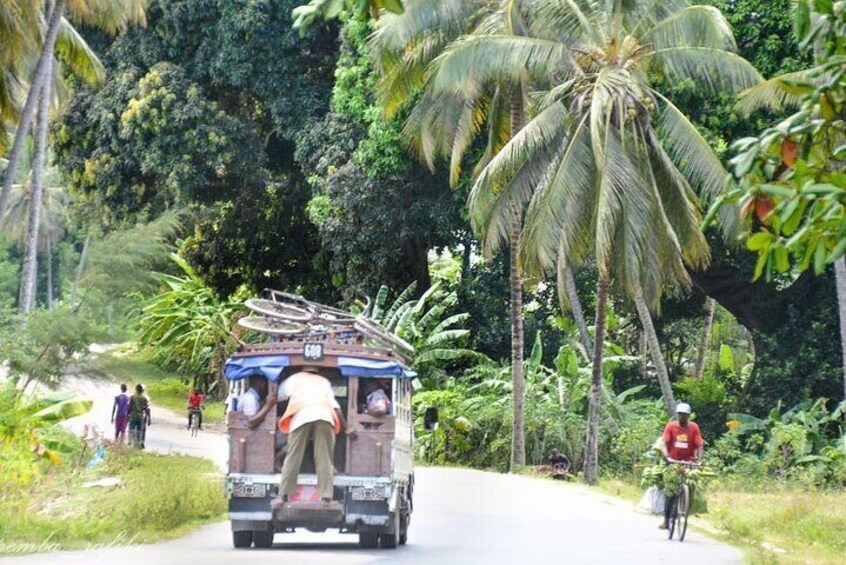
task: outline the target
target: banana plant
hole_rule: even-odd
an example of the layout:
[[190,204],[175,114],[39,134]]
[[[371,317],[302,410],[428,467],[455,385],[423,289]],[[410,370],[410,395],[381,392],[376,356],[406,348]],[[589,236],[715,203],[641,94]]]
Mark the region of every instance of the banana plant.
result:
[[162,286],[161,291],[146,302],[140,322],[141,332],[138,339],[140,345],[152,352],[155,361],[160,364],[173,366],[184,375],[205,380],[204,388],[210,392],[217,383],[213,379],[231,350],[237,343],[229,330],[237,313],[241,311],[246,290],[242,288],[226,300],[219,299],[182,257],[172,254],[172,260],[184,273],[180,276],[159,274],[158,279]]
[[92,401],[75,398],[72,393],[63,393],[39,397],[26,394],[16,389],[13,383],[7,382],[0,389],[0,444],[7,453],[29,453],[30,463],[35,464],[44,460],[56,465],[61,465],[62,455],[72,452],[76,444],[58,425],[62,422],[89,412],[92,407]]
[[458,298],[456,292],[445,292],[438,283],[427,290],[418,298],[413,298],[417,283],[411,283],[398,297],[388,304],[389,289],[385,286],[380,287],[369,316],[392,333],[410,343],[415,349],[413,364],[415,370],[419,373],[424,384],[434,384],[447,375],[443,367],[449,362],[464,359],[478,359],[483,357],[478,353],[462,346],[470,331],[460,326],[470,317],[467,313],[448,314],[457,304]]

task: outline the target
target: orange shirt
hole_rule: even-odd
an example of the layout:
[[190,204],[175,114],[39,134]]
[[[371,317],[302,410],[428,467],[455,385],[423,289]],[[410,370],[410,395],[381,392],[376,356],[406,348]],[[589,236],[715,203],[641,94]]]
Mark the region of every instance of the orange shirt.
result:
[[689,422],[685,427],[676,421],[671,421],[666,426],[663,433],[663,439],[667,447],[668,454],[671,459],[683,461],[689,461],[693,460],[696,451],[704,445],[698,425],[693,422]]

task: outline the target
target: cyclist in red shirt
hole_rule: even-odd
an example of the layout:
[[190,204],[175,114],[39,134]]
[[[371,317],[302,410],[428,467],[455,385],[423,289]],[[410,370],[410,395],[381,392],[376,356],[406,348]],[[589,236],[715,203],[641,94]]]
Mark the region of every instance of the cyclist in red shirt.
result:
[[196,411],[198,415],[198,426],[201,431],[202,429],[202,404],[204,397],[199,388],[195,388],[188,396],[188,429],[190,429],[191,421],[191,414]]
[[[662,450],[665,460],[686,461],[702,461],[704,446],[699,427],[696,423],[689,421],[691,410],[690,404],[680,402],[676,407],[677,421],[670,421],[665,427],[663,434]],[[665,504],[664,519],[661,529],[667,529],[670,511],[674,502],[675,497],[667,497]]]

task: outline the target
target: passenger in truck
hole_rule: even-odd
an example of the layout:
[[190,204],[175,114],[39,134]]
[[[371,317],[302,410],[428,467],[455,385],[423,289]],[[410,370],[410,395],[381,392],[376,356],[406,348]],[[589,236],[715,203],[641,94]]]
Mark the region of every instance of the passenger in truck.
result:
[[369,381],[365,387],[365,412],[370,415],[379,417],[392,414],[392,404],[390,398],[390,383],[389,379],[377,379],[379,380]]

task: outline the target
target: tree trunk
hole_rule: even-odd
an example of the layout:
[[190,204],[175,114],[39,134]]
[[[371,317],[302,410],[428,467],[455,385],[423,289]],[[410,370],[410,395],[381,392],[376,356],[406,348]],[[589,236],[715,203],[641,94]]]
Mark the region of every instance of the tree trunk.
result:
[[674,414],[676,405],[666,365],[662,356],[658,339],[654,326],[653,321],[643,294],[642,289],[638,288],[635,297],[635,304],[647,341],[652,360],[656,368],[657,376],[667,410],[670,415]]
[[839,319],[840,339],[843,363],[844,378],[843,379],[843,387],[844,397],[846,400],[846,260],[842,257],[834,262]]
[[[19,311],[24,313],[33,310],[36,305],[37,273],[37,259],[43,197],[44,166],[47,150],[47,128],[48,122],[51,90],[49,80],[42,88],[37,117],[35,132],[34,157],[32,168],[32,189],[30,197],[27,231],[21,281],[20,297],[18,307]],[[51,65],[47,64],[48,74],[51,69]]]
[[716,300],[707,296],[705,305],[706,311],[706,316],[704,325],[701,333],[698,353],[693,376],[697,380],[701,379],[703,375],[710,337],[711,330],[713,325],[716,307]]
[[585,481],[589,484],[596,484],[598,468],[598,445],[599,421],[602,395],[603,379],[602,363],[603,359],[603,348],[606,326],[606,309],[609,287],[609,276],[600,272],[597,286],[595,320],[595,345],[593,349],[593,360],[590,397],[589,402],[588,421],[584,475]]
[[53,310],[53,279],[52,256],[52,246],[51,239],[48,234],[46,241],[45,253],[47,273],[47,286],[46,290],[47,306],[48,310]]
[[75,304],[84,269],[90,243],[91,237],[90,233],[86,235],[80,257],[80,259],[76,269],[74,282],[71,294],[71,304]]
[[641,360],[640,365],[640,369],[641,375],[644,379],[648,379],[648,367],[647,356],[648,350],[646,336],[644,331],[641,328],[638,332],[638,354]]
[[522,281],[519,263],[519,242],[522,224],[521,211],[517,208],[514,213],[512,229],[510,236],[510,286],[511,330],[511,361],[513,385],[513,410],[511,472],[515,472],[517,468],[525,465],[524,392],[523,357],[524,344],[522,310]]
[[581,342],[585,350],[588,359],[593,358],[593,344],[588,329],[579,297],[573,272],[569,265],[565,265],[564,269],[559,269],[559,286],[563,286],[564,291],[572,314],[577,324]]
[[26,138],[39,100],[46,84],[50,83],[51,69],[55,45],[64,10],[65,0],[56,0],[53,7],[49,12],[48,25],[41,53],[38,60],[24,107],[21,113],[20,121],[8,159],[8,164],[0,198],[0,227],[2,227],[4,213],[7,206],[10,193],[16,177]]

